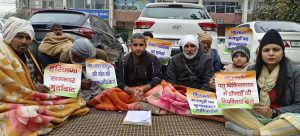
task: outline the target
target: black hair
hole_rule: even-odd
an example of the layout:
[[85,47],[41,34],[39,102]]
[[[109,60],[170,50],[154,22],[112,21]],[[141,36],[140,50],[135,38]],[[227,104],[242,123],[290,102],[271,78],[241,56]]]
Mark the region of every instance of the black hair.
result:
[[[286,90],[288,78],[287,75],[287,65],[289,62],[290,61],[285,55],[284,48],[283,50],[283,57],[281,61],[279,63],[280,70],[279,71],[278,78],[277,78],[275,87],[274,87],[277,93],[276,95],[277,95],[276,99],[277,103],[281,105],[282,106],[285,97],[283,96],[285,95],[284,91]],[[256,79],[258,79],[260,77],[263,65],[265,64],[262,59],[262,49],[260,49],[259,51],[258,49],[258,54],[256,60],[255,68],[256,70]],[[260,88],[259,89],[260,91]]]
[[144,39],[145,43],[146,41],[144,35],[140,33],[134,33],[131,38],[130,42],[132,43],[132,39]]
[[152,38],[153,38],[153,36],[152,32],[148,31],[146,31],[142,34],[145,36],[148,36]]
[[51,25],[50,29],[51,31],[55,28],[61,28],[62,30],[62,26],[60,24],[56,23],[55,23]]

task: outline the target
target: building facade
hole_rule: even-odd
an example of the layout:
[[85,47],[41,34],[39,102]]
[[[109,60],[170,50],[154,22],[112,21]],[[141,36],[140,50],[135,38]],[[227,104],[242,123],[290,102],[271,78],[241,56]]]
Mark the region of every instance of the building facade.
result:
[[105,9],[109,10],[109,20],[107,20],[117,33],[127,31],[130,35],[134,26],[134,22],[139,16],[141,12],[145,5],[149,3],[160,2],[182,2],[200,4],[204,5],[207,10],[210,14],[212,18],[218,25],[218,35],[222,36],[225,32],[225,27],[230,27],[235,26],[244,22],[251,21],[254,13],[263,5],[263,0],[17,0],[17,9],[21,9],[25,11],[29,14],[31,14],[39,10],[50,9],[87,9],[91,10],[100,9]]

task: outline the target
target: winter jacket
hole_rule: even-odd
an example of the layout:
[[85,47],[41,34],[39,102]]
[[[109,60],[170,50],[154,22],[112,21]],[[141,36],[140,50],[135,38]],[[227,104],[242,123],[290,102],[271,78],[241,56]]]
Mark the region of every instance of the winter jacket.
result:
[[[291,113],[300,113],[300,67],[296,65],[289,61],[288,60],[287,67],[287,73],[288,81],[286,82],[287,84],[287,89],[286,87],[284,98],[285,96],[283,103],[279,104],[281,105],[281,107],[277,109],[282,113],[290,112]],[[253,65],[249,67],[248,70],[255,70],[255,65]]]
[[219,72],[221,69],[221,62],[220,57],[216,49],[211,49],[211,57],[213,62],[214,72]]
[[[211,57],[207,55],[200,49],[199,49],[197,54],[194,58],[190,60],[186,59],[186,58],[183,53],[173,56],[170,61],[167,68],[167,81],[173,84],[179,85],[183,85],[188,87],[200,89],[208,91],[211,91],[211,88],[209,86],[209,81],[212,76],[213,76],[214,72],[213,64],[212,61]],[[187,69],[190,68],[191,72]]]
[[157,85],[161,82],[162,74],[161,69],[161,65],[159,59],[154,55],[146,51],[141,55],[141,57],[140,64],[136,64],[134,63],[133,54],[131,53],[128,54],[122,58],[119,62],[116,70],[118,85],[120,89],[124,90],[125,86],[127,86],[131,87],[143,85],[148,84],[152,87],[156,86]]

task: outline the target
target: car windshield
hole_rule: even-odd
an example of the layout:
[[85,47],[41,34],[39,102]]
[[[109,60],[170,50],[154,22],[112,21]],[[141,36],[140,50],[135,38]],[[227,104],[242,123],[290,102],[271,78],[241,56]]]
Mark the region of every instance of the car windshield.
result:
[[256,22],[254,26],[257,33],[264,33],[271,29],[274,29],[278,31],[279,32],[300,32],[300,25],[298,23],[290,22]]
[[205,10],[205,9],[198,8],[182,7],[150,7],[144,9],[141,15],[143,17],[155,18],[168,19],[211,19]]
[[73,14],[67,13],[62,13],[53,12],[49,13],[38,13],[32,16],[32,18],[30,20],[31,22],[36,23],[46,23],[53,22],[61,24],[77,24],[82,21],[82,17],[84,17],[84,15],[83,14],[71,13]]

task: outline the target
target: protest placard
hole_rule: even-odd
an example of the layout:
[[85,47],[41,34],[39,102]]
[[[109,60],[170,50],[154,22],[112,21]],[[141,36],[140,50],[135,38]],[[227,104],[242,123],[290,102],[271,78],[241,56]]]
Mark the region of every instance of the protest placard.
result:
[[68,97],[77,97],[81,84],[82,66],[77,64],[68,64],[60,63],[56,63],[54,64],[50,64],[45,68],[44,73],[44,85],[48,86],[50,90],[50,93],[52,93],[56,95]]
[[225,28],[225,52],[231,52],[231,49],[238,46],[246,46],[246,47],[252,44],[253,39],[252,41],[253,36],[252,31],[250,28],[238,27],[229,27]]
[[103,89],[112,88],[117,86],[117,83],[115,71],[114,66],[102,60],[98,59],[86,59],[86,74],[87,78],[99,85],[100,88]]
[[172,43],[173,42],[162,40],[150,38],[147,40],[147,44],[146,51],[147,51],[157,56],[160,60],[161,64],[166,65],[167,65],[169,60],[171,56],[171,52],[172,48],[171,49]]
[[205,91],[192,88],[187,88],[187,97],[188,101],[192,114],[201,115],[222,115],[221,110],[218,109],[216,94],[212,92]]
[[248,71],[246,72],[224,72],[216,73],[215,75],[216,91],[218,103],[218,107],[221,108],[252,108],[254,103],[259,103],[258,91],[257,89],[256,76],[255,71]]

